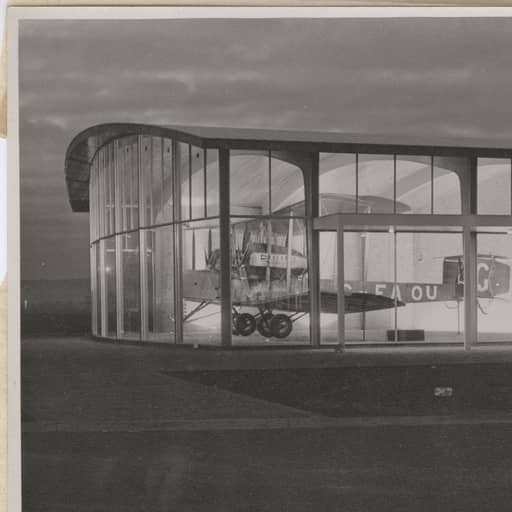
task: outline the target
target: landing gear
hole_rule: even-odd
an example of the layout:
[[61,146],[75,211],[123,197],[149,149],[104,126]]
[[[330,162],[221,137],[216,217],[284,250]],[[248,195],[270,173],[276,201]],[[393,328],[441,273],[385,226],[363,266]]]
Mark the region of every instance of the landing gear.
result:
[[283,339],[288,337],[291,333],[293,329],[293,322],[305,315],[303,313],[288,315],[280,313],[274,315],[270,309],[265,308],[261,308],[259,313],[255,316],[249,313],[241,313],[235,308],[233,308],[232,325],[232,332],[234,335],[249,336],[257,330],[260,335],[266,338],[274,337],[278,339]]
[[239,334],[237,335],[247,336],[251,335],[257,329],[256,320],[252,314],[246,313],[236,314],[233,318],[233,334]]
[[267,313],[262,313],[260,317],[257,322],[257,329],[260,334],[264,337],[269,338],[273,336],[272,327],[273,314],[269,312],[265,312]]
[[270,324],[272,335],[279,339],[287,338],[291,332],[293,327],[292,320],[287,315],[283,314],[277,314],[273,316]]

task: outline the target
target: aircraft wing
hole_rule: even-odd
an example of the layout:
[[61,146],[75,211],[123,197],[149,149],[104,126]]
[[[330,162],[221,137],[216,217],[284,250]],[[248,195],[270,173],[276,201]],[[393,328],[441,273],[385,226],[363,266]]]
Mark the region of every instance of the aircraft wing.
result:
[[[345,295],[345,313],[353,313],[390,309],[395,306],[395,299],[390,298],[385,296],[368,293],[360,293],[357,292]],[[298,295],[292,295],[263,302],[259,304],[253,302],[249,305],[264,305],[270,308],[283,311],[306,312],[310,312],[310,305],[309,294],[300,294]],[[320,304],[321,312],[337,314],[337,294],[330,292],[321,292],[320,297]],[[404,306],[404,302],[396,300],[396,306]]]

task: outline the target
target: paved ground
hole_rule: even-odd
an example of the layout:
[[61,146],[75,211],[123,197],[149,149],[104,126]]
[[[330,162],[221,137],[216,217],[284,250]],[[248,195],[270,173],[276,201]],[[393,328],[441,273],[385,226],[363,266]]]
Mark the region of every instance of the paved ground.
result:
[[293,511],[402,512],[509,511],[512,495],[512,428],[485,426],[348,429],[266,430],[242,431],[135,433],[30,434],[24,438],[24,511],[130,512]]
[[[300,350],[291,353],[283,350],[250,351],[172,350],[162,347],[99,343],[83,338],[36,338],[22,342],[23,482],[24,511],[192,511],[287,510],[400,511],[509,510],[512,497],[512,386],[512,350],[488,347],[468,353],[453,349],[355,350],[340,356],[331,351]],[[434,397],[436,385],[453,389],[452,397]],[[414,397],[419,397],[421,407],[414,410]]]

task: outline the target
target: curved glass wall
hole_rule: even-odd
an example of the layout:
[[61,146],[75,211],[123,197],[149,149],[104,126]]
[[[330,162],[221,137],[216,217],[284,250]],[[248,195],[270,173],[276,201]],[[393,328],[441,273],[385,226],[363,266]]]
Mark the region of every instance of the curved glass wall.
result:
[[102,147],[93,158],[90,173],[90,224],[93,310],[93,333],[98,336],[122,339],[209,344],[218,343],[220,335],[220,297],[218,291],[218,277],[212,276],[209,267],[212,256],[219,247],[218,150],[207,150],[161,137],[139,135],[117,139]]
[[[512,330],[506,310],[510,292],[511,229],[472,225],[478,215],[510,215],[512,204],[512,171],[510,160],[419,155],[344,153],[295,153],[265,150],[223,150],[201,147],[168,138],[140,134],[113,140],[97,151],[90,166],[90,209],[92,328],[94,335],[107,338],[207,345],[309,344],[314,342],[336,343],[340,326],[337,314],[338,270],[344,268],[344,339],[348,342],[464,342],[467,311],[464,288],[465,264],[474,237],[476,276],[473,280],[477,342],[508,341]],[[351,218],[356,224],[345,226],[341,252],[335,226],[315,237],[309,200],[318,206],[318,217],[342,214],[317,221]],[[393,227],[366,220],[373,214],[373,219],[393,219]],[[470,195],[470,175],[475,177],[478,194]],[[220,203],[222,182],[224,197],[229,196],[229,205]],[[436,224],[436,216],[443,215],[441,225]],[[315,253],[320,260],[312,264]]]

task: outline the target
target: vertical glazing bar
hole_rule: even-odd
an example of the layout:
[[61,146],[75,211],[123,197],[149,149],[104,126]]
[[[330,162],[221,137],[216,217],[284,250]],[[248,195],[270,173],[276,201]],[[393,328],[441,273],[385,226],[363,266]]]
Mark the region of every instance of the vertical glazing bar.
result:
[[173,190],[170,192],[174,194],[173,201],[173,234],[175,242],[174,245],[174,272],[175,298],[174,302],[175,308],[175,336],[176,344],[182,344],[184,341],[184,331],[183,324],[184,316],[183,293],[183,258],[182,237],[181,212],[182,214],[181,195],[182,190],[181,183],[181,151],[179,142],[172,140],[171,179]]
[[99,222],[98,223],[98,233],[97,237],[101,237],[105,234],[104,229],[104,208],[105,204],[104,197],[104,171],[102,163],[103,151],[99,150],[96,154],[95,159],[97,163],[97,179],[98,199],[97,210]]
[[468,184],[469,190],[468,196],[466,200],[468,204],[462,205],[462,214],[476,215],[478,211],[477,212],[478,196],[477,169],[478,163],[477,165],[478,159],[475,157],[470,157],[469,160],[469,180]]
[[144,225],[145,203],[146,201],[142,160],[143,158],[143,139],[140,134],[137,138],[137,145],[138,149],[137,154],[138,197],[139,228],[138,230],[139,244],[139,276],[140,306],[139,310],[140,316],[140,339],[143,341],[148,339],[148,318],[147,295],[147,281],[145,259],[146,254],[145,245],[145,232],[140,227]]
[[310,154],[310,162],[307,168],[303,167],[302,169],[305,180],[306,222],[306,228],[308,260],[308,268],[310,299],[310,342],[313,347],[319,347],[321,339],[320,324],[320,273],[319,262],[320,258],[319,243],[319,232],[313,229],[313,220],[319,215],[319,153],[315,152]]
[[106,243],[104,239],[99,241],[100,255],[100,263],[99,267],[100,277],[101,316],[101,337],[108,337],[108,310],[107,299],[106,280],[105,257],[105,247]]
[[[270,150],[268,152],[268,215],[272,215],[272,154]],[[269,239],[268,243],[270,244],[271,242]]]
[[464,333],[464,344],[465,350],[470,350],[472,346],[476,343],[477,337],[477,253],[476,232],[472,232],[470,227],[465,224],[463,234],[464,238],[463,242],[464,252],[464,319],[465,326]]
[[140,282],[139,280],[140,288],[140,315],[141,327],[140,331],[141,341],[148,341],[148,293],[146,269],[145,259],[146,257],[146,232],[150,232],[145,230],[139,229],[138,233],[139,237],[139,262]]
[[344,348],[345,344],[345,311],[344,270],[344,227],[339,215],[337,230],[337,310],[337,331],[338,345],[337,349],[341,352]]
[[90,248],[90,275],[91,303],[91,311],[92,335],[98,335],[97,302],[98,299],[97,294],[97,274],[96,251],[96,245],[91,243]]
[[434,214],[434,156],[431,156],[431,166],[430,164],[431,170],[431,206],[430,210],[432,215]]
[[291,278],[292,260],[293,248],[292,250],[293,242],[293,227],[294,229],[293,211],[290,211],[290,217],[288,226],[287,245],[287,249],[286,272],[286,285],[287,293],[290,294],[291,292]]
[[149,196],[149,206],[146,211],[146,223],[152,225],[155,223],[156,219],[155,211],[156,209],[155,204],[155,200],[153,192],[155,190],[154,183],[155,180],[154,175],[154,164],[153,157],[154,141],[154,137],[150,137],[150,142],[148,145],[149,170],[148,180],[145,182],[147,186],[147,196]]
[[230,152],[226,149],[219,149],[219,190],[220,254],[220,261],[221,265],[220,276],[221,306],[221,344],[224,346],[232,346],[232,325],[231,286],[231,250],[230,201]]
[[[161,173],[160,180],[161,178],[160,184],[161,184],[159,193],[161,194],[160,207],[162,212],[166,211],[165,210],[165,195],[164,191],[165,183],[164,158],[164,138],[160,138],[160,146],[161,150],[160,161],[160,175]],[[174,195],[173,188],[174,186],[172,170],[172,162],[171,165],[171,178],[170,182],[171,190],[169,196],[170,200],[173,201],[173,193]],[[172,150],[175,149],[171,147]],[[174,217],[172,220],[174,221]]]
[[394,279],[393,277],[394,287],[393,293],[394,301],[394,341],[397,342],[398,340],[398,304],[397,281],[398,265],[397,242],[397,236],[396,229],[394,226],[393,231],[393,250],[394,272]]
[[113,158],[113,169],[115,180],[114,198],[115,220],[115,232],[120,232],[122,229],[121,196],[121,179],[119,175],[120,171],[119,166],[120,166],[119,159],[119,145],[117,140],[113,142],[114,153]]
[[117,177],[115,171],[115,162],[116,158],[115,147],[113,143],[108,145],[110,152],[110,163],[111,183],[112,188],[111,191],[111,203],[112,219],[111,234],[116,233],[116,224],[118,215],[116,211],[116,189]]
[[204,215],[205,219],[208,215],[207,214],[207,150],[203,148],[203,165],[204,195]]
[[124,270],[122,264],[123,259],[122,254],[122,239],[123,235],[117,235],[115,238],[115,250],[116,272],[116,298],[117,328],[117,338],[122,338],[124,334],[124,305],[123,282],[123,276]]
[[393,156],[393,213],[396,214],[397,212],[396,201],[397,203],[397,158],[395,153]]
[[356,188],[355,192],[356,196],[355,201],[355,212],[358,213],[359,207],[359,169],[358,165],[359,161],[358,154],[357,152],[355,155],[355,174],[356,172],[355,181],[355,188]]
[[193,220],[192,205],[192,146],[190,143],[188,146],[188,177],[189,183],[188,190],[189,212],[188,218]]
[[[463,233],[464,267],[464,321],[465,325],[464,338],[464,342],[465,350],[470,350],[472,345],[476,343],[477,339],[477,320],[478,316],[477,281],[477,245],[476,232],[472,231],[467,222],[465,222]],[[478,198],[477,181],[477,173],[478,159],[472,156],[469,160],[468,172],[463,174],[468,180],[466,184],[468,192],[463,200],[465,199],[462,209],[463,214],[468,215],[473,215],[477,213],[477,202]]]
[[[116,336],[118,339],[122,337],[124,330],[124,304],[122,292],[122,279],[123,273],[121,247],[121,236],[116,234],[115,240],[116,290]],[[120,167],[121,163],[119,160],[119,144],[117,140],[114,143],[114,164],[115,186],[115,201],[116,223],[116,232],[122,231],[122,221],[123,223],[121,188]]]

